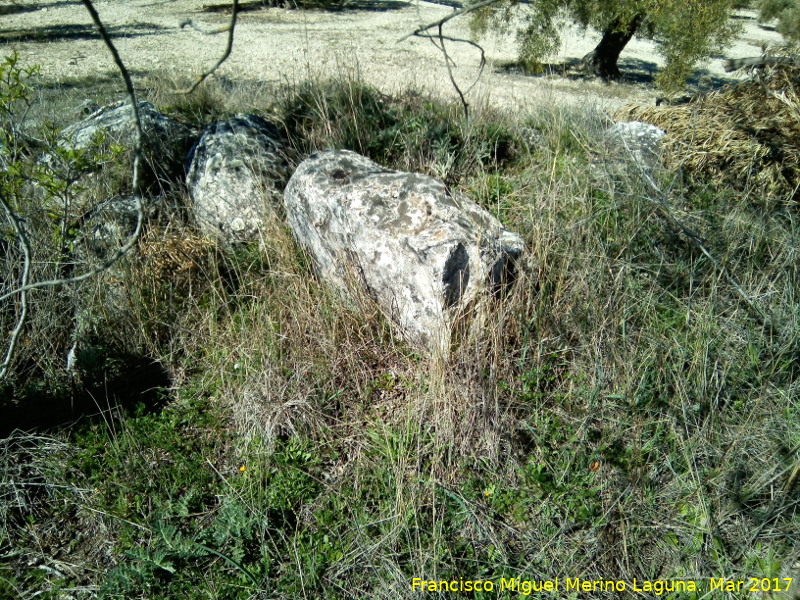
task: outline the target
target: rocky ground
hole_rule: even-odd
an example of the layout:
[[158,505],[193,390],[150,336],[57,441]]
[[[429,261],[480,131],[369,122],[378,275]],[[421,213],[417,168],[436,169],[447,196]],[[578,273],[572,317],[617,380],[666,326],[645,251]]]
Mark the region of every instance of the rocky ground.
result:
[[[225,77],[271,83],[294,83],[310,78],[355,75],[389,93],[410,88],[456,99],[441,54],[429,40],[414,38],[398,41],[421,24],[437,20],[452,11],[452,7],[421,1],[365,0],[338,11],[263,8],[255,2],[244,2],[246,11],[241,14],[232,55],[219,73]],[[660,60],[653,42],[635,39],[626,49],[621,65],[628,78],[625,82],[613,84],[550,75],[534,77],[524,75],[507,66],[515,57],[513,38],[483,40],[488,65],[481,73],[479,51],[466,44],[449,44],[456,66],[454,76],[464,89],[476,82],[467,99],[474,105],[486,104],[518,110],[539,103],[593,103],[609,110],[631,101],[651,102],[656,94],[651,82]],[[108,26],[128,67],[139,78],[158,71],[193,76],[215,63],[227,43],[225,34],[209,35],[181,24],[190,19],[199,29],[213,30],[225,25],[230,18],[219,5],[195,0],[107,0],[94,3]],[[91,21],[82,3],[72,0],[21,0],[1,5],[0,43],[4,55],[17,50],[24,64],[40,64],[44,77],[56,83],[101,76],[114,72],[110,55],[95,37]],[[728,79],[722,68],[723,59],[759,55],[764,42],[779,41],[780,35],[756,22],[753,11],[739,14],[746,27],[741,40],[722,57],[713,57],[698,72],[693,85],[706,87],[718,85]],[[595,45],[598,36],[573,29],[565,32],[562,49],[555,62],[581,57]],[[469,38],[467,19],[456,19],[447,24],[446,34]]]

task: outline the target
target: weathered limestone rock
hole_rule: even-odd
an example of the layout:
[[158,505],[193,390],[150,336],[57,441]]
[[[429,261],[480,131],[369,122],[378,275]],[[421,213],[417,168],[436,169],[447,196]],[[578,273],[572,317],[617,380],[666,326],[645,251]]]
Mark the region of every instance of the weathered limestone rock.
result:
[[609,145],[626,158],[632,158],[634,162],[643,168],[652,168],[660,164],[661,159],[659,155],[661,139],[666,135],[665,131],[653,125],[638,121],[617,122],[606,131],[605,136]]
[[278,204],[288,176],[288,166],[276,127],[258,116],[244,115],[210,125],[204,131],[189,157],[188,184],[196,220],[204,232],[218,236],[229,242],[240,242],[254,239],[265,221],[265,216],[272,202]]
[[[162,114],[150,102],[139,102],[138,107],[144,136],[141,180],[145,187],[152,189],[156,188],[167,187],[169,182],[182,178],[184,158],[195,137],[194,132],[188,127]],[[67,144],[73,148],[82,149],[90,148],[97,140],[99,136],[130,149],[135,148],[136,132],[134,113],[130,103],[119,102],[98,109],[83,120],[67,127],[62,132]],[[133,154],[129,153],[127,160],[129,167],[133,165]]]
[[523,251],[523,242],[518,235],[505,229],[499,221],[468,198],[450,192],[443,183],[426,175],[390,171],[362,156],[346,150],[317,152],[300,164],[288,184],[284,196],[288,220],[295,237],[314,259],[319,275],[346,293],[351,285],[359,286],[375,299],[408,340],[426,349],[447,348],[453,309],[473,298],[484,287],[497,291],[513,279],[517,260]]

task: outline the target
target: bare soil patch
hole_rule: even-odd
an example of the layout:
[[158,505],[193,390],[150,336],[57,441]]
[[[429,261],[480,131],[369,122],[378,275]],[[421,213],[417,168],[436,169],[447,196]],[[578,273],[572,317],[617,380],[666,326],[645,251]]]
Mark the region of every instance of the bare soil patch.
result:
[[[440,18],[454,9],[441,4],[384,0],[376,3],[356,2],[341,10],[266,8],[250,1],[240,17],[233,54],[218,73],[230,79],[275,84],[295,83],[308,79],[355,76],[389,94],[411,89],[449,99],[457,99],[440,52],[427,40],[414,38],[401,42],[397,41],[418,26]],[[474,106],[486,105],[519,111],[543,103],[594,105],[610,111],[630,102],[651,103],[657,94],[651,80],[662,62],[654,42],[634,38],[622,56],[621,67],[627,79],[616,84],[570,76],[569,70],[554,69],[551,74],[530,76],[513,67],[516,53],[513,37],[483,41],[488,64],[481,74],[479,52],[465,44],[449,44],[456,66],[454,72],[459,85],[466,89],[477,80],[467,99]],[[219,2],[202,3],[195,0],[106,0],[95,3],[130,70],[140,79],[159,72],[193,77],[214,63],[225,49],[225,34],[207,35],[181,24],[188,19],[207,31],[223,27],[230,18]],[[109,55],[96,35],[89,17],[81,3],[73,0],[53,1],[21,0],[4,8],[0,39],[3,53],[19,52],[23,64],[40,64],[44,78],[52,83],[108,78],[116,71]],[[722,70],[724,59],[758,55],[764,42],[780,41],[780,36],[768,27],[759,26],[752,11],[736,15],[746,24],[742,39],[723,56],[711,58],[697,73],[691,84],[700,89],[713,88],[733,79]],[[564,32],[561,54],[553,62],[566,64],[593,49],[598,35],[571,28]],[[450,35],[469,37],[467,20],[459,18],[448,23]]]

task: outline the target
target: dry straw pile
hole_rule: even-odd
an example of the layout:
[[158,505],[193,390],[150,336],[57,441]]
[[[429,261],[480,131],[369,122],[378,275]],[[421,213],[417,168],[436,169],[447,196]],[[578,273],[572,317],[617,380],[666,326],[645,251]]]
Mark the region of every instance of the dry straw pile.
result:
[[662,143],[665,161],[671,166],[742,191],[752,191],[772,201],[793,202],[799,199],[800,173],[800,67],[781,65],[757,74],[748,80],[727,86],[715,92],[696,98],[684,105],[659,107],[628,106],[614,116],[619,120],[638,120],[657,125],[668,132]]

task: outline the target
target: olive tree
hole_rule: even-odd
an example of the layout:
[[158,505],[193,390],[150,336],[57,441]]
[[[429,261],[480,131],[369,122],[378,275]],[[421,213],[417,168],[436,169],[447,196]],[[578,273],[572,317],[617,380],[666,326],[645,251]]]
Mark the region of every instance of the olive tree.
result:
[[473,12],[472,29],[478,36],[490,30],[504,32],[515,31],[519,44],[520,61],[529,66],[535,65],[560,47],[559,32],[565,24],[572,22],[585,29],[594,29],[602,32],[602,37],[593,51],[583,57],[582,64],[587,72],[609,79],[620,78],[618,63],[621,53],[635,34],[660,42],[658,49],[665,59],[665,66],[656,80],[663,87],[674,87],[685,81],[698,62],[723,48],[735,38],[739,28],[730,17],[733,9],[743,6],[742,0],[499,0]]

